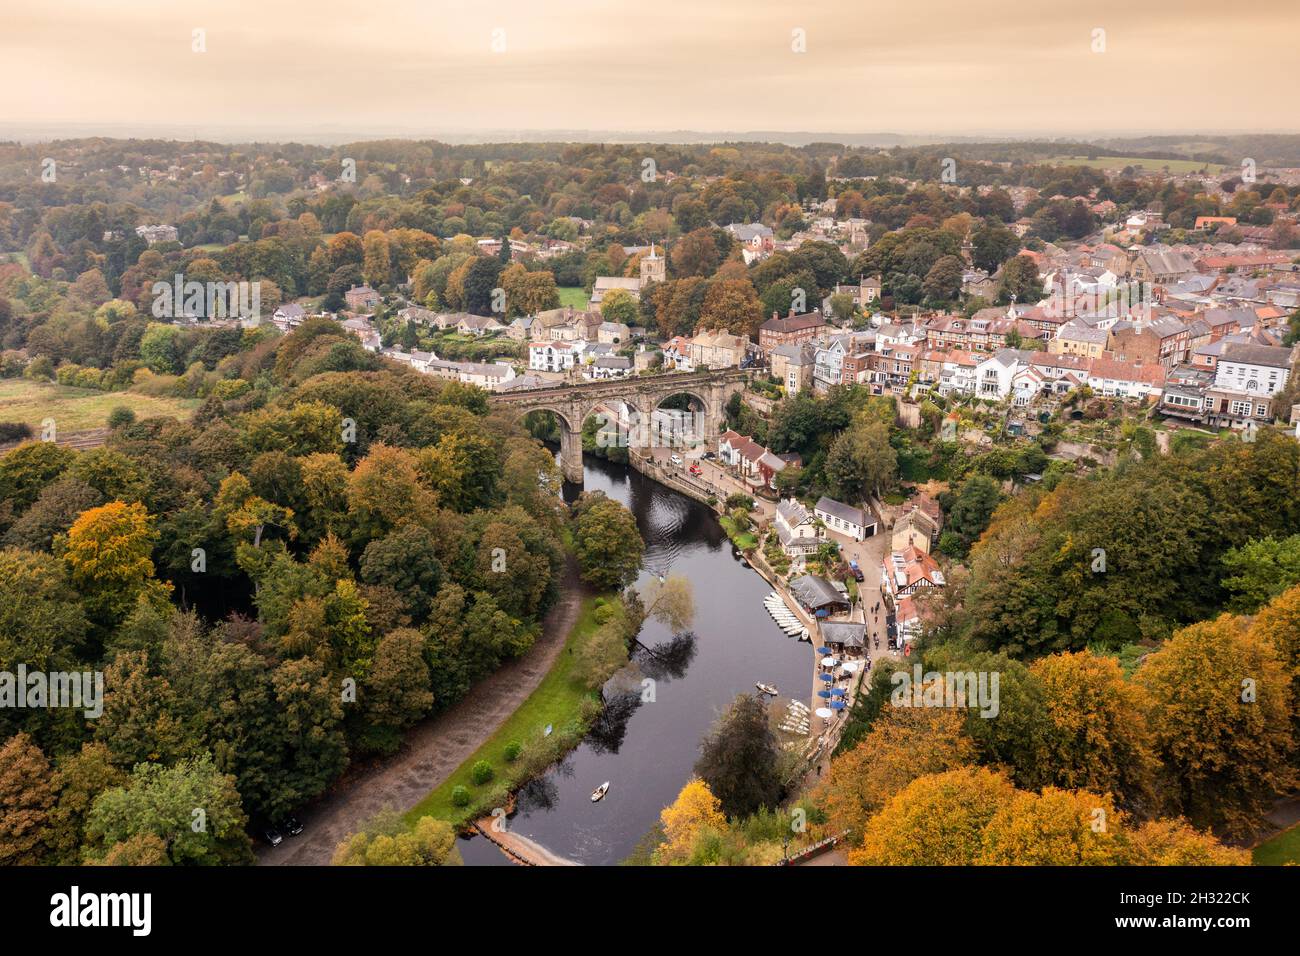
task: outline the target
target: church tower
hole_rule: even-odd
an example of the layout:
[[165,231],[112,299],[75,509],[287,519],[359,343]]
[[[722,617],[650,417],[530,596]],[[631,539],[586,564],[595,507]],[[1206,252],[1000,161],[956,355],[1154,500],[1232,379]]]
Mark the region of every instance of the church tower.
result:
[[656,247],[652,241],[648,254],[642,256],[639,262],[640,272],[639,284],[642,289],[650,282],[664,282],[666,278],[666,257],[657,254]]

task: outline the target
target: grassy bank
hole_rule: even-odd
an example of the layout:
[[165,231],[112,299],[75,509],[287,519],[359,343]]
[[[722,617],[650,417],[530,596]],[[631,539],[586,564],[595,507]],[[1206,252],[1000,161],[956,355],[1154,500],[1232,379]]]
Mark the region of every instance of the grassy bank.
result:
[[128,391],[108,392],[15,378],[0,380],[0,421],[26,422],[38,430],[45,419],[54,419],[60,433],[105,427],[110,412],[117,407],[128,407],[140,418],[166,416],[187,420],[200,402],[196,399],[183,399],[149,396]]
[[[508,803],[508,794],[545,769],[575,746],[586,732],[599,710],[598,695],[580,686],[573,678],[576,656],[570,652],[596,629],[596,597],[585,598],[577,619],[556,662],[527,700],[505,721],[499,729],[446,780],[406,814],[406,819],[412,824],[423,816],[433,816],[458,826]],[[474,784],[473,767],[482,760],[493,768],[494,779],[481,784]],[[470,795],[470,804],[460,807],[453,802],[453,791],[463,786]],[[522,748],[514,760],[507,760],[507,749],[514,743]],[[544,727],[553,726],[552,734],[544,737]]]
[[1280,866],[1288,864],[1300,864],[1300,825],[1296,825],[1253,849],[1252,855],[1254,865],[1271,866]]
[[724,514],[719,516],[719,522],[733,544],[744,553],[757,548],[757,536],[751,531],[740,531],[737,527],[735,521],[728,515]]

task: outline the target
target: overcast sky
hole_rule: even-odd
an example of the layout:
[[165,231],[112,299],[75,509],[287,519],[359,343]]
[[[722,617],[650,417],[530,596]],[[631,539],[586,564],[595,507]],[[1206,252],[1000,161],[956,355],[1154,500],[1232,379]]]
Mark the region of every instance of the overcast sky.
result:
[[[320,125],[364,131],[403,128],[421,134],[473,129],[786,130],[923,133],[1220,130],[1300,130],[1295,59],[1300,30],[1300,0],[1168,0],[1164,2],[1035,0],[811,0],[794,4],[758,0],[311,0],[63,0],[9,5],[0,34],[0,123],[211,126],[298,130]],[[206,53],[192,52],[194,29],[206,31]],[[804,30],[806,53],[794,52],[794,30]],[[1096,29],[1104,30],[1104,52],[1092,52]]]

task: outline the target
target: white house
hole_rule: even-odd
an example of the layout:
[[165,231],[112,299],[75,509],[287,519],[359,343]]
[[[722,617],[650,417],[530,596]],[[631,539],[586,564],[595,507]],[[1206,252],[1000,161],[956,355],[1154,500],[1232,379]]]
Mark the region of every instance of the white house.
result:
[[629,357],[612,355],[599,357],[587,368],[586,377],[593,379],[615,379],[628,377],[632,371],[632,361]]
[[780,502],[777,507],[774,524],[781,546],[787,555],[797,559],[815,553],[823,542],[820,529],[805,508],[796,499],[788,499]]
[[814,514],[830,529],[846,535],[858,542],[875,533],[876,524],[863,509],[854,507],[822,495],[814,509]]
[[1224,347],[1215,369],[1214,387],[1248,394],[1274,396],[1285,387],[1289,374],[1291,350],[1287,348],[1246,343],[1233,343]]
[[1004,399],[1011,393],[1015,376],[1024,366],[1020,352],[1013,349],[1004,349],[978,362],[975,369],[976,394],[980,397],[1000,400]]
[[561,342],[534,342],[529,344],[529,369],[533,371],[546,371],[557,372],[566,371],[574,367],[576,356],[575,350],[569,343]]

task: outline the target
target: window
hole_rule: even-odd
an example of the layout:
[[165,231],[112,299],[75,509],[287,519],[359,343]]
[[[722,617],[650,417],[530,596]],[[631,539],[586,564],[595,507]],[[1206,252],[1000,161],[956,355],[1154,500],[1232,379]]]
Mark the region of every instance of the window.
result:
[[1232,415],[1238,417],[1245,417],[1251,415],[1252,402],[1246,401],[1232,400],[1230,407]]

